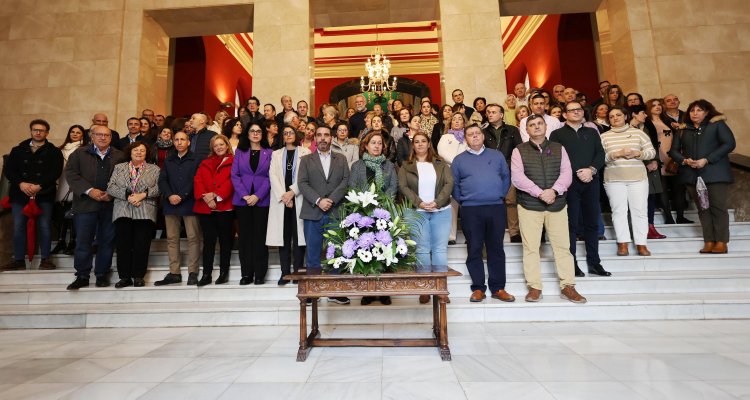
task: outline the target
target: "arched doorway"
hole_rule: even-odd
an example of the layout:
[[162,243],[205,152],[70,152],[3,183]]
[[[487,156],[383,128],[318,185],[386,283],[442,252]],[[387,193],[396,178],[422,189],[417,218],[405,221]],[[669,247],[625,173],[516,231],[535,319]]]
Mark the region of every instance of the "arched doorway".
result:
[[[385,111],[388,100],[400,99],[407,107],[416,103],[423,97],[430,97],[431,93],[430,88],[424,83],[417,80],[403,77],[398,79],[397,91],[389,92],[381,96],[369,93],[364,93],[367,100],[367,107],[370,111],[375,104],[380,104]],[[347,108],[354,107],[354,96],[361,94],[360,79],[353,79],[337,86],[332,89],[329,96],[329,103],[336,105],[342,116]]]

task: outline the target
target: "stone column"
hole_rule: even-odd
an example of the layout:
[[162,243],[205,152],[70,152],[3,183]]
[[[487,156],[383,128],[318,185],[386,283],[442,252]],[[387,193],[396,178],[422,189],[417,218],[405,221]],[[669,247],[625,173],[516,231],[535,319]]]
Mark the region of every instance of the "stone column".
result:
[[255,0],[254,5],[254,16],[253,35],[254,43],[253,66],[253,95],[257,96],[263,103],[273,103],[279,109],[281,95],[290,95],[295,103],[300,100],[308,101],[311,110],[315,110],[313,91],[313,44],[309,0]]
[[451,92],[459,87],[464,92],[466,104],[470,105],[475,97],[480,96],[486,97],[489,102],[502,103],[507,93],[501,36],[500,12],[498,2],[479,0],[439,0],[439,34],[441,58],[441,82],[446,103],[452,103]]

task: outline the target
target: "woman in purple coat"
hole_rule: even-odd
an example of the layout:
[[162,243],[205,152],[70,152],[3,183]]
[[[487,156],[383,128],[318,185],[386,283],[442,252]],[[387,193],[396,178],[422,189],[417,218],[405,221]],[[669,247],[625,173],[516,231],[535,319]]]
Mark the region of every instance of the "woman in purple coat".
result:
[[247,285],[253,282],[257,285],[265,283],[265,277],[268,267],[268,250],[265,244],[269,209],[270,189],[269,169],[272,155],[272,151],[265,142],[265,132],[262,126],[256,123],[250,123],[240,138],[232,167],[231,176],[232,183],[235,188],[232,201],[238,218],[239,255],[242,275],[239,285]]

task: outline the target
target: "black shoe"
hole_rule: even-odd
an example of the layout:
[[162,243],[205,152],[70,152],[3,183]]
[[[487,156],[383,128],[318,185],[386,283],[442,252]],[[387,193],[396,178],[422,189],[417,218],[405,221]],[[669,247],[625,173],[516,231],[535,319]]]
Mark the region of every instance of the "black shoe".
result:
[[596,264],[598,265],[589,265],[588,270],[589,274],[593,274],[601,276],[611,276],[611,273],[605,270],[601,264]]
[[391,297],[389,296],[380,296],[379,299],[380,303],[384,305],[391,305],[392,303]]
[[106,276],[96,277],[96,284],[95,282],[96,287],[109,287],[110,285],[110,281],[108,277]]
[[694,223],[693,221],[688,219],[684,217],[678,217],[676,220],[677,223],[680,224],[690,224]]
[[664,213],[664,224],[674,224],[676,223],[673,217],[672,217],[671,213]]
[[145,280],[142,278],[135,278],[134,281],[134,287],[144,287],[145,285]]
[[261,285],[265,284],[265,280],[261,279],[255,279],[254,284],[257,285]]
[[608,240],[607,239],[605,235],[600,235],[599,237],[598,235],[598,240],[600,241],[604,240]]
[[522,243],[522,238],[520,234],[518,234],[510,237],[510,242],[513,243]]
[[198,273],[189,273],[189,276],[187,281],[187,285],[197,285],[198,281]]
[[77,277],[72,283],[67,286],[67,290],[77,290],[84,287],[88,287],[89,285],[89,279],[81,278],[82,277]]
[[181,274],[175,274],[169,273],[167,274],[166,274],[163,280],[156,281],[154,282],[154,286],[160,286],[178,283],[182,283]]
[[298,283],[298,281],[296,280],[292,280],[291,283],[297,285]]
[[372,303],[375,299],[375,297],[373,296],[363,296],[361,300],[361,305],[368,305]]
[[249,285],[249,284],[253,283],[253,279],[250,277],[242,277],[239,283],[239,285]]
[[585,275],[581,269],[580,269],[578,265],[575,265],[575,276],[578,277],[585,277]]
[[330,298],[329,296],[328,301],[329,302],[331,302],[342,305],[346,305],[350,304],[350,299],[346,297],[336,297]]
[[228,282],[228,271],[222,271],[219,276],[215,282],[215,284],[224,284]]
[[278,286],[284,286],[290,283],[290,281],[288,280],[283,279],[279,279],[278,283],[277,281]]
[[51,250],[50,249],[50,254],[57,254],[61,253],[65,250],[66,246],[66,242],[62,240],[58,241],[55,247]]
[[449,240],[448,244],[450,245],[454,245],[456,244],[456,240]]
[[[312,304],[314,300],[313,298],[307,298],[306,301],[307,304]],[[315,301],[320,302],[320,298],[315,298]]]
[[132,279],[128,278],[123,278],[115,284],[115,288],[119,289],[131,286],[133,286],[134,283]]
[[198,287],[201,287],[209,284],[212,282],[212,278],[211,274],[208,274],[208,275],[204,273],[202,277],[198,283],[197,284]]

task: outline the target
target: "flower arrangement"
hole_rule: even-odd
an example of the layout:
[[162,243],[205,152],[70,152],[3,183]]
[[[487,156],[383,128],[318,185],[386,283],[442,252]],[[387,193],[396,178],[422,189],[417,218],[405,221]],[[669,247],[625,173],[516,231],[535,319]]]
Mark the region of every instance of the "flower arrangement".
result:
[[415,213],[409,213],[408,205],[396,205],[391,198],[381,191],[376,191],[374,183],[365,191],[350,190],[340,208],[340,219],[328,226],[324,236],[327,241],[326,256],[327,269],[343,273],[361,274],[366,275],[413,269],[416,259],[414,254],[416,243],[409,238],[410,227],[413,223],[412,219],[420,217]]

